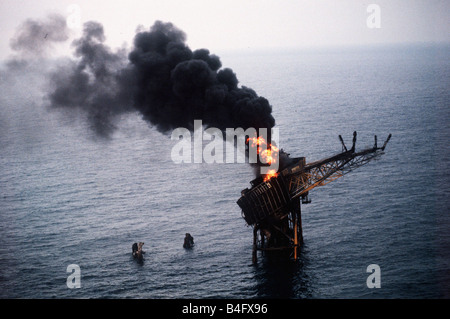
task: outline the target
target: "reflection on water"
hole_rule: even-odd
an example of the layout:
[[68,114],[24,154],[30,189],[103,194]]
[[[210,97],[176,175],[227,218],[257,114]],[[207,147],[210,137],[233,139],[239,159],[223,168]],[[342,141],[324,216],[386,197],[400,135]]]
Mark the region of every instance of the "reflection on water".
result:
[[297,261],[290,260],[289,258],[280,258],[280,252],[266,252],[263,254],[258,253],[258,262],[254,266],[256,298],[280,298],[284,299],[291,298],[309,298],[313,295],[311,281],[310,277],[305,270],[308,260],[308,253],[307,248],[302,247],[299,260]]

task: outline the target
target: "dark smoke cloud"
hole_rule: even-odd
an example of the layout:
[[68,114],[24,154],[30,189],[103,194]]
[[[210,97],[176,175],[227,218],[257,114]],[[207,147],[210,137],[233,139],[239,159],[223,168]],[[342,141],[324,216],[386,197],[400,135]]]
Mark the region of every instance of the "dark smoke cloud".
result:
[[16,32],[15,36],[10,41],[10,47],[15,51],[22,55],[29,56],[39,56],[47,54],[53,47],[53,43],[63,42],[67,41],[69,37],[69,29],[67,28],[66,19],[61,15],[53,14],[55,15],[50,15],[43,21],[28,19],[20,25]]
[[65,108],[81,110],[86,114],[91,127],[99,136],[108,137],[115,129],[114,123],[117,116],[132,110],[132,97],[130,88],[134,86],[131,74],[126,67],[127,61],[125,50],[112,51],[109,47],[103,44],[105,40],[104,31],[101,24],[94,22],[89,22],[84,25],[83,37],[74,41],[75,55],[78,59],[60,67],[51,76],[51,85],[52,91],[48,96],[51,106],[55,108]]
[[206,126],[215,127],[220,129],[241,127],[270,128],[275,125],[271,106],[265,98],[259,96],[251,89],[243,86],[238,88],[238,79],[230,68],[221,69],[222,64],[219,58],[205,49],[192,51],[186,44],[186,35],[172,24],[158,21],[147,31],[139,31],[134,38],[134,46],[126,59],[125,50],[113,51],[103,43],[105,39],[102,25],[93,21],[85,24],[83,37],[73,43],[77,60],[60,69],[52,75],[51,88],[48,98],[51,106],[82,110],[88,117],[95,131],[101,135],[108,136],[114,129],[114,121],[121,114],[137,110],[143,118],[163,132],[179,127],[193,128],[193,119],[201,119]]

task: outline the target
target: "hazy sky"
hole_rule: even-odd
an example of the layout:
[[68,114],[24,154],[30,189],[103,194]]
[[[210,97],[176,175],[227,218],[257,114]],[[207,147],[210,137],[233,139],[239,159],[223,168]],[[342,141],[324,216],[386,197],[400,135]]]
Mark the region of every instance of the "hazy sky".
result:
[[[126,43],[130,46],[138,24],[148,28],[156,20],[171,22],[187,33],[187,42],[191,49],[206,48],[213,52],[232,49],[282,48],[403,42],[450,42],[449,0],[254,0],[129,0],[125,1],[99,0],[78,1],[74,0],[0,0],[0,23],[1,40],[0,45],[0,59],[4,58],[11,54],[9,43],[17,28],[26,18],[41,19],[52,13],[59,13],[69,18],[75,12],[70,10],[72,4],[77,5],[80,10],[81,22],[92,20],[100,22],[104,25],[108,44],[116,48]],[[370,4],[378,4],[380,28],[368,28],[367,21],[374,12],[366,12]],[[73,28],[73,38],[81,33],[81,29]]]

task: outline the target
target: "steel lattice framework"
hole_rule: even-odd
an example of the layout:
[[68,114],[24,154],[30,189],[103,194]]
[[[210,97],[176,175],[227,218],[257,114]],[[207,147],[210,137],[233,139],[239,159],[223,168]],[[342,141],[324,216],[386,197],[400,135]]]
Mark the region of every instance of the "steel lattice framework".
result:
[[305,166],[304,171],[290,176],[289,183],[289,191],[291,199],[304,195],[314,188],[319,186],[323,186],[341,177],[355,169],[364,165],[383,154],[385,153],[378,148],[377,151],[368,153],[367,150],[362,152],[356,153],[349,151],[338,156],[317,163],[310,163]]

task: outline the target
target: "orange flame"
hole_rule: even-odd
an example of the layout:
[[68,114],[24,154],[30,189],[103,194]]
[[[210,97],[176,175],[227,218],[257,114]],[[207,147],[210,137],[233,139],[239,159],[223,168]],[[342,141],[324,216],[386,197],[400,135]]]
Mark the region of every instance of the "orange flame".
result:
[[[278,158],[278,153],[279,149],[271,144],[268,145],[262,136],[249,138],[248,137],[247,142],[251,142],[251,147],[257,147],[257,152],[264,161],[270,165],[277,162]],[[273,177],[276,177],[278,174],[276,170],[272,169],[271,170],[270,169],[266,175],[265,173],[264,181],[266,181]],[[266,145],[265,149],[261,151],[261,145]]]
[[272,178],[273,177],[279,176],[278,175],[278,174],[276,170],[269,170],[267,174],[265,176],[263,180],[265,181],[263,182],[265,182]]

